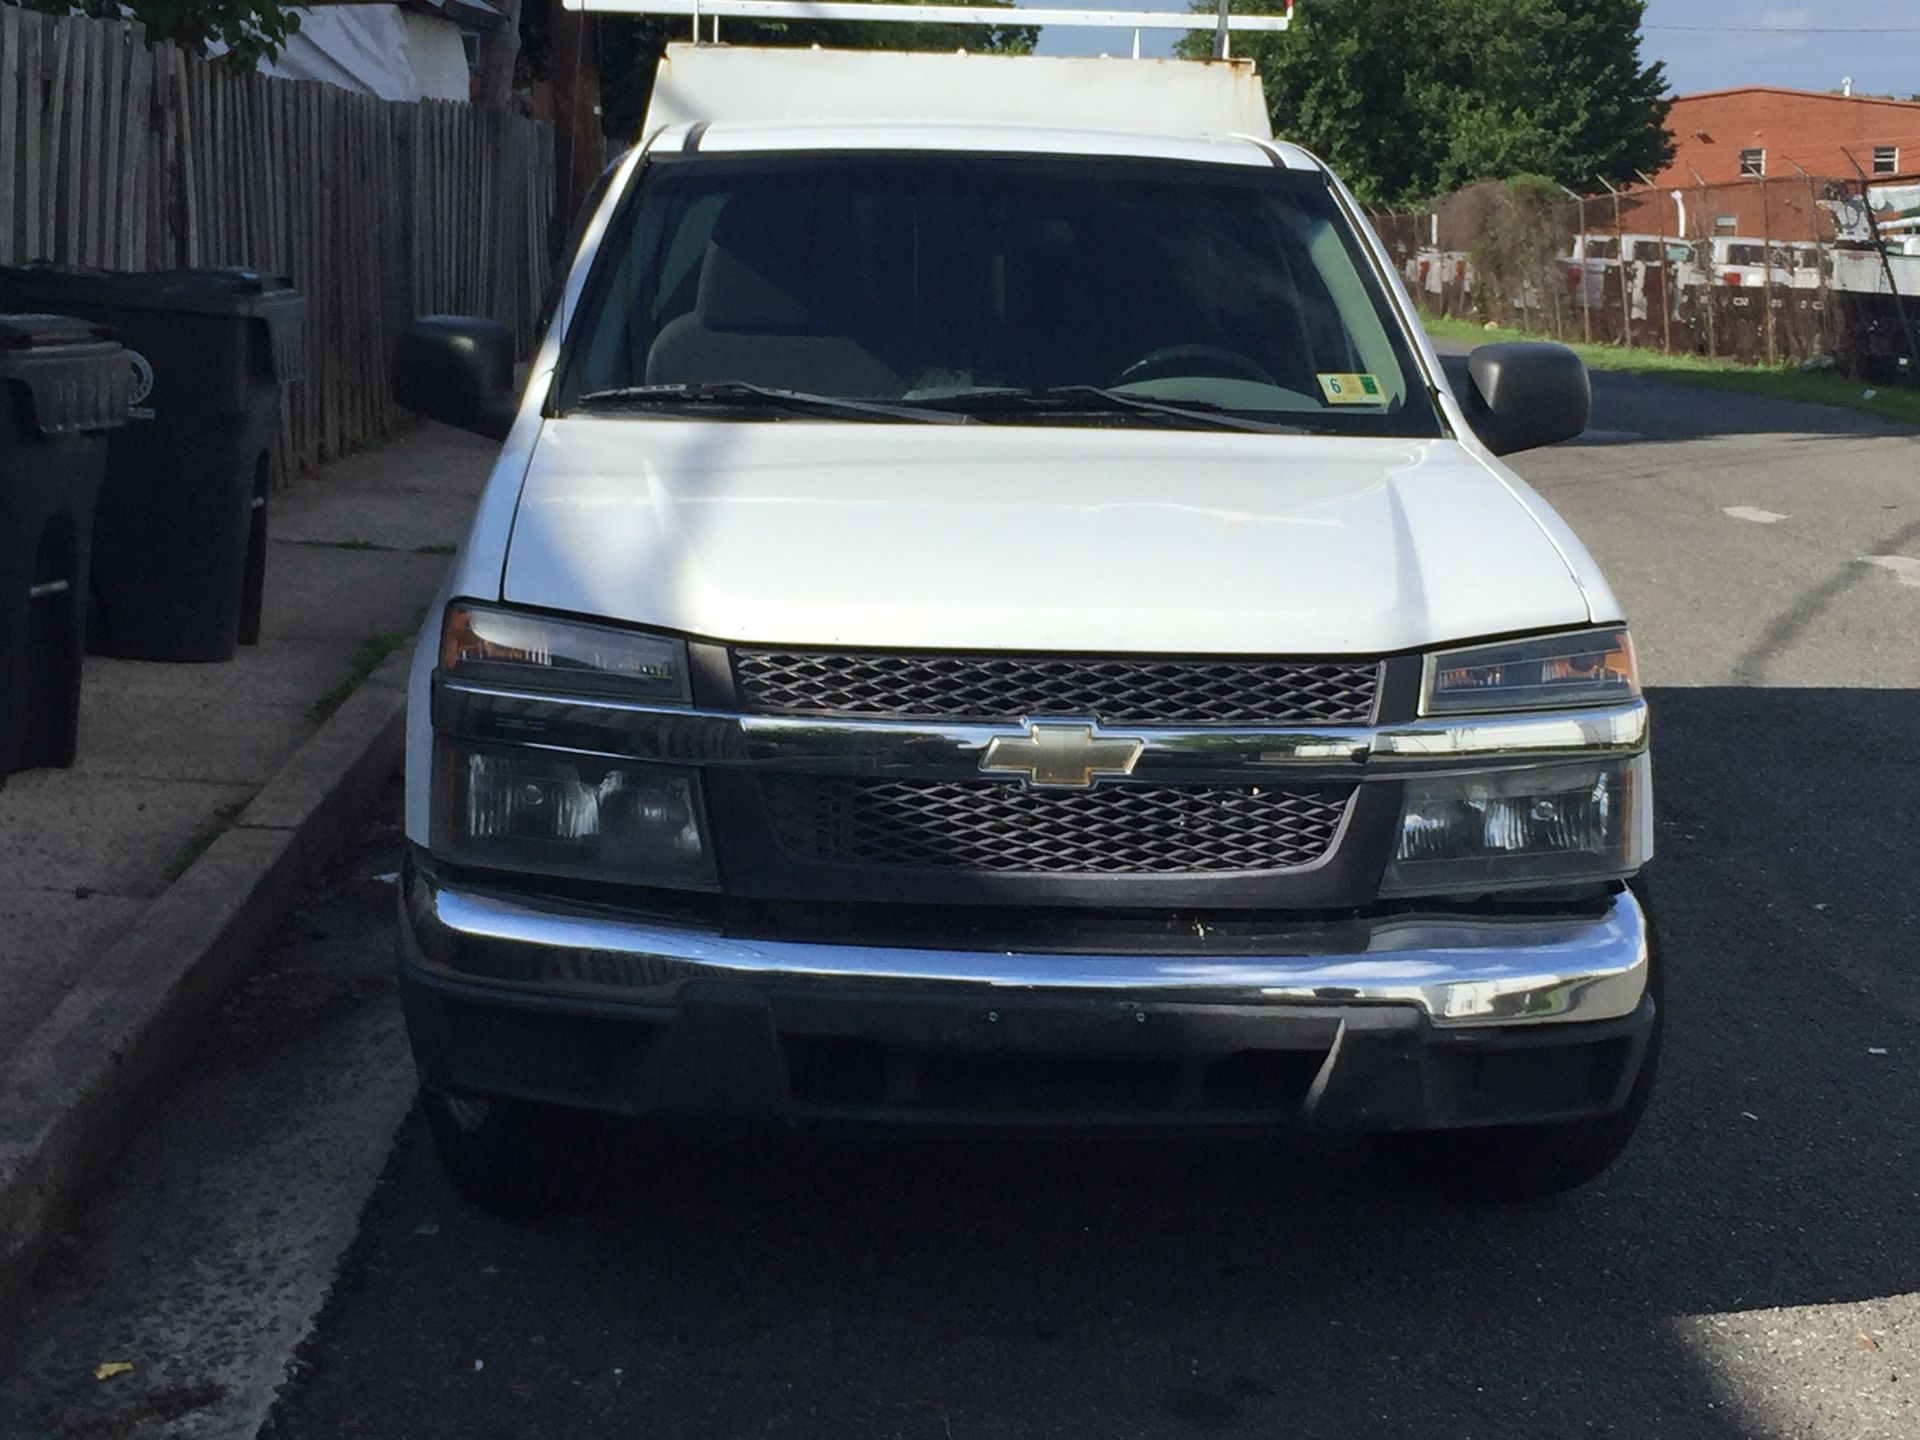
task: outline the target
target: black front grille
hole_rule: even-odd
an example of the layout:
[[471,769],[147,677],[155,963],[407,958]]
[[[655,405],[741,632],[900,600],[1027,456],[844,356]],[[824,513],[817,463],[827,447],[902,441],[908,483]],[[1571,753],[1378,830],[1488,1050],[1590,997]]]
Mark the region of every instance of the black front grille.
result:
[[742,648],[733,657],[741,703],[751,712],[1009,721],[1044,715],[1090,717],[1108,724],[1172,725],[1365,724],[1374,718],[1381,666],[1371,660],[1206,660],[839,652]]
[[1048,791],[992,782],[947,782],[814,776],[767,776],[761,782],[774,830],[784,850],[811,862],[905,869],[1112,875],[1287,870],[1310,864],[1328,854],[1356,788],[1350,784],[1306,787],[1181,787],[1120,785],[1081,791]]

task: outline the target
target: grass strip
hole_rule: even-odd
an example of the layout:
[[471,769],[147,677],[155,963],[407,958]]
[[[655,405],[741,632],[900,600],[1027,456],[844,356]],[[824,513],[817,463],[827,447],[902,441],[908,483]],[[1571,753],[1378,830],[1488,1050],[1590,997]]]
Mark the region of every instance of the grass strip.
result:
[[358,552],[397,553],[399,547],[361,539],[335,540],[307,539],[288,539],[276,542],[312,548],[324,548]]
[[212,845],[234,822],[250,801],[243,798],[224,805],[187,840],[169,861],[166,874],[169,882],[179,879]]
[[367,637],[361,641],[350,662],[348,674],[310,707],[309,714],[317,722],[324,722],[347,700],[385,659],[405,645],[409,637],[403,633],[381,632]]
[[[1878,384],[1850,379],[1828,371],[1803,371],[1792,365],[1749,365],[1690,354],[1669,354],[1653,349],[1596,343],[1566,342],[1591,369],[1630,374],[1702,388],[1752,394],[1774,399],[1852,409],[1920,427],[1920,388],[1901,382]],[[1426,316],[1422,322],[1432,338],[1486,343],[1545,338],[1510,329],[1485,327],[1469,320]]]

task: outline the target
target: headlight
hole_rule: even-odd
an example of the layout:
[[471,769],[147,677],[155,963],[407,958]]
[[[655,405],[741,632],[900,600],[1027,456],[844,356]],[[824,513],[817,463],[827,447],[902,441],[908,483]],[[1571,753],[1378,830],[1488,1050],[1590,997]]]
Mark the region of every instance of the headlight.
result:
[[683,768],[529,749],[472,745],[442,738],[436,748],[438,800],[433,850],[450,862],[587,879],[708,889],[716,884],[696,774]]
[[555,618],[536,613],[455,601],[444,612],[440,650],[440,672],[451,679],[594,696],[610,696],[685,704],[690,697],[686,646],[681,640],[615,627]]
[[[508,708],[494,725],[479,724],[498,707],[525,703],[468,690],[462,702],[471,708],[436,739],[431,849],[446,861],[512,871],[677,888],[713,888],[717,877],[707,838],[698,771],[538,745],[549,733]],[[443,618],[438,674],[442,679],[555,696],[687,704],[691,697],[686,645],[676,638],[460,600],[449,605]]]
[[1651,808],[1645,756],[1603,762],[1407,780],[1396,852],[1382,884],[1382,894],[1468,892],[1624,877],[1639,869],[1651,858]]
[[1631,639],[1625,627],[1614,627],[1437,652],[1427,656],[1421,711],[1426,715],[1496,712],[1610,704],[1638,698],[1640,687]]

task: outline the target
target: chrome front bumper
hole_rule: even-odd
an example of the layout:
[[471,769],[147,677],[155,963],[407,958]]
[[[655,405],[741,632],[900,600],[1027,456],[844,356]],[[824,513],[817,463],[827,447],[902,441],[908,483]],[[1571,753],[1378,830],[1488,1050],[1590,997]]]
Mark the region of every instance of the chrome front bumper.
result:
[[991,1001],[996,997],[1273,1007],[1413,1006],[1432,1027],[1518,1026],[1615,1020],[1634,1014],[1649,987],[1650,941],[1646,917],[1632,892],[1622,889],[1601,909],[1580,917],[1387,917],[1355,930],[1344,948],[1256,955],[1025,953],[756,939],[630,917],[615,910],[446,883],[424,868],[412,867],[403,901],[402,963],[423,977],[542,1002],[569,999],[659,1007],[675,1006],[689,984],[723,982],[831,996],[836,989],[887,990]]

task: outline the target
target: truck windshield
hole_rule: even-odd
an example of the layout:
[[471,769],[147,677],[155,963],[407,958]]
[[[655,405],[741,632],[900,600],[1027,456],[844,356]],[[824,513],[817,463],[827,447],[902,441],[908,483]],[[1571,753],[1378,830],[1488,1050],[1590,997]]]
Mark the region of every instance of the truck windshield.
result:
[[563,357],[556,408],[698,414],[723,406],[730,418],[967,418],[994,423],[1216,425],[1415,436],[1443,434],[1421,371],[1351,228],[1320,174],[1188,163],[913,153],[662,158],[651,161],[611,226]]

